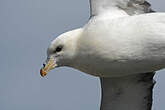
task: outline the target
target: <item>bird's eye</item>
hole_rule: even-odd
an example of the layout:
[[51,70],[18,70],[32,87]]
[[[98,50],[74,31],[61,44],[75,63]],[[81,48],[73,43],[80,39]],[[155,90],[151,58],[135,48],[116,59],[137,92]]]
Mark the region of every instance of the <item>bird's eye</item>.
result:
[[58,52],[60,52],[62,50],[63,46],[58,46],[55,51]]

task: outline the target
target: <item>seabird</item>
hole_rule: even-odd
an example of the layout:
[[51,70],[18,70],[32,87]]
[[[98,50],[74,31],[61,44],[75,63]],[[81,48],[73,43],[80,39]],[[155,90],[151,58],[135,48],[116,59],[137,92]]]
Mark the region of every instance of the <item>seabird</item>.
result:
[[87,24],[82,27],[81,28],[66,32],[60,35],[54,40],[51,43],[47,50],[47,59],[40,71],[41,76],[45,76],[49,70],[59,67],[64,66],[71,67],[79,70],[83,72],[100,78],[101,85],[102,91],[102,98],[101,103],[100,110],[151,110],[152,104],[152,91],[155,81],[152,79],[156,71],[165,68],[165,13],[160,13],[155,11],[151,9],[150,3],[144,0],[90,0],[90,18]]

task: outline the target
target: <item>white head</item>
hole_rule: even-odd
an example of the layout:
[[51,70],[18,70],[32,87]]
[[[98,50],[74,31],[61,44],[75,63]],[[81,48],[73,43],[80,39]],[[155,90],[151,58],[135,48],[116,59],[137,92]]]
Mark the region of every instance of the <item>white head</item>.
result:
[[46,63],[43,64],[43,67],[40,72],[41,74],[41,76],[45,76],[49,70],[50,70],[56,67],[65,66],[72,66],[73,64],[76,53],[76,42],[80,35],[81,35],[81,30],[83,29],[78,29],[64,33],[59,36],[54,40],[51,43],[47,50],[47,58]]

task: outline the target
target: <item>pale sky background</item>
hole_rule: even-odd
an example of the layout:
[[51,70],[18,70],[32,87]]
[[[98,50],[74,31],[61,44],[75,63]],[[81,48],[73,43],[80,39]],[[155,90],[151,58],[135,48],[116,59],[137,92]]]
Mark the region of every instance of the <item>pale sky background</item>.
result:
[[[85,74],[73,69],[69,68],[60,68],[53,70],[44,78],[40,77],[39,70],[46,58],[46,50],[50,42],[60,34],[66,31],[83,26],[88,21],[89,17],[89,0],[0,0],[0,62],[0,110],[99,110],[100,102],[100,90],[99,79],[95,77]],[[164,70],[157,73],[155,77],[157,83],[154,89],[154,99],[153,110],[164,110],[165,106],[165,79],[165,70]],[[165,0],[149,0],[152,4],[153,9],[157,11],[165,11]]]

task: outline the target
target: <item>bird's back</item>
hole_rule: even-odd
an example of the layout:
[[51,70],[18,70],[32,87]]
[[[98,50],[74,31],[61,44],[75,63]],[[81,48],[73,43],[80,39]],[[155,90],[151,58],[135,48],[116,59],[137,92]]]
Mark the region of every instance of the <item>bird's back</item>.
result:
[[[161,69],[165,67],[165,13],[152,13],[150,14],[145,14],[126,17],[119,18],[115,19],[105,19],[95,18],[91,19],[87,25],[85,26],[84,31],[81,38],[79,43],[84,46],[78,48],[81,52],[80,55],[81,57],[81,53],[84,53],[81,62],[86,73],[96,73],[96,75],[115,76],[121,75],[121,74],[125,75],[124,73],[128,74],[129,73],[141,73],[150,72]],[[89,48],[83,48],[87,46]],[[119,68],[120,65],[120,70]]]

